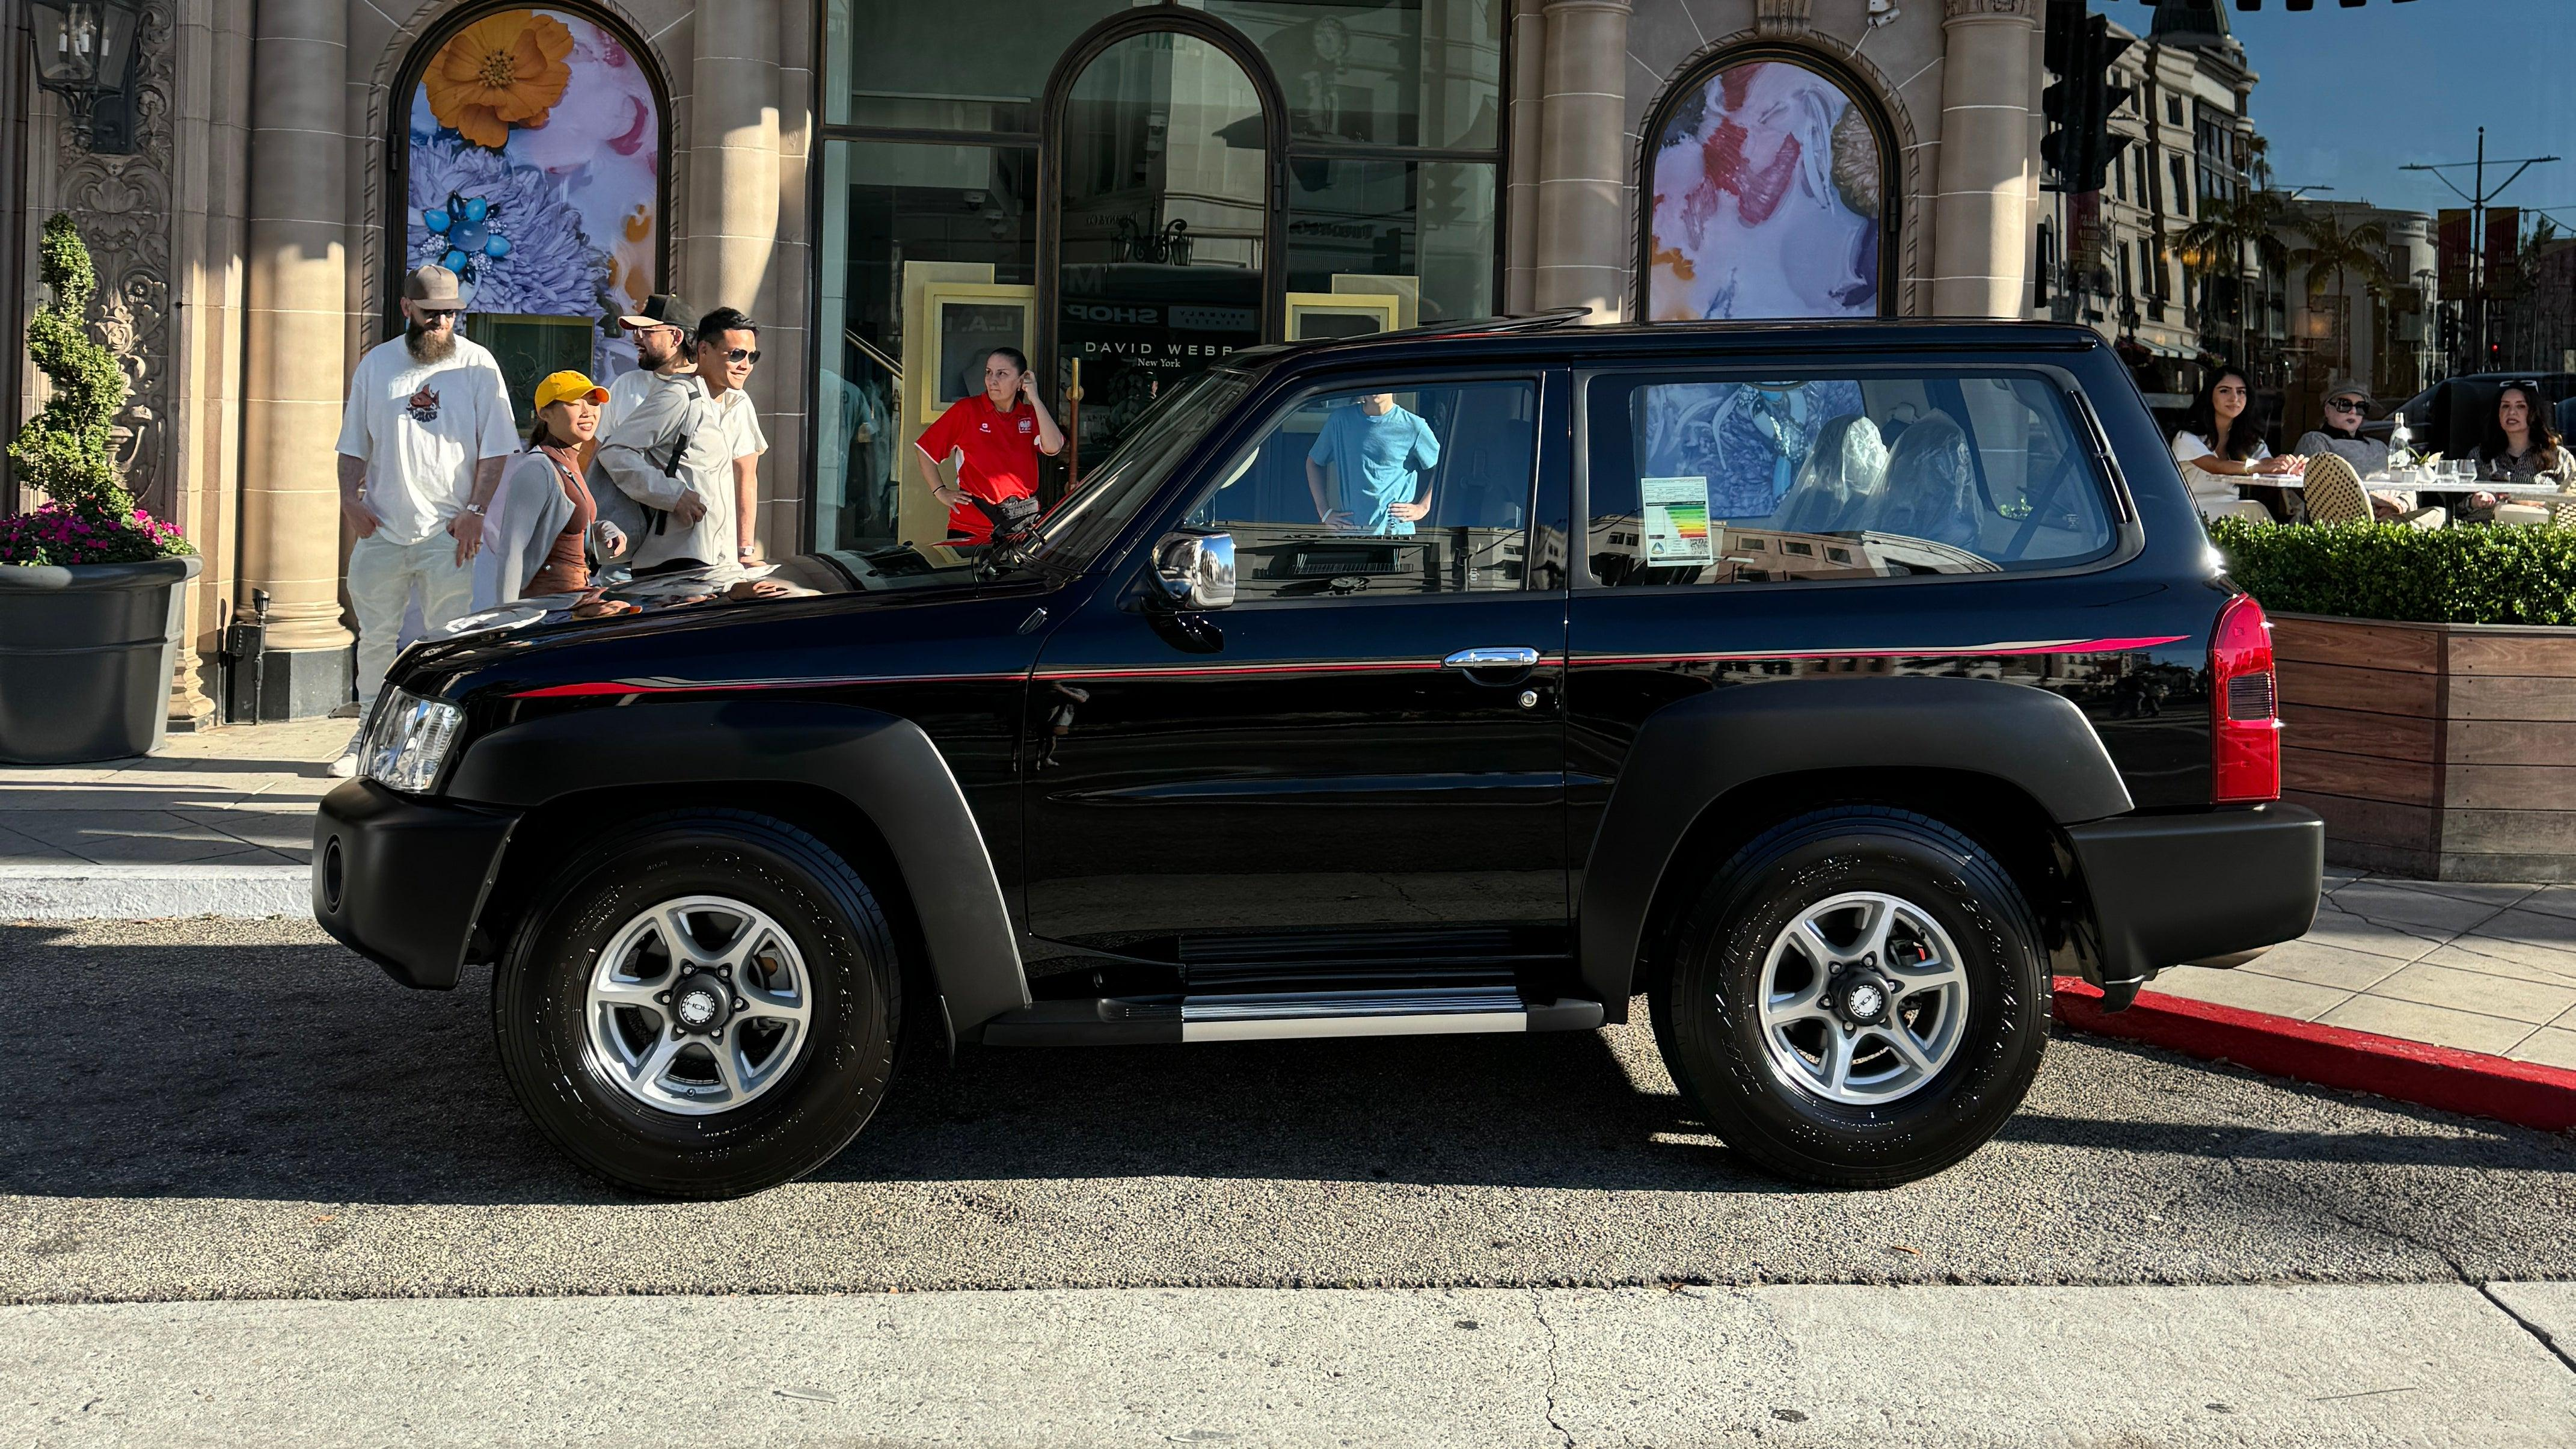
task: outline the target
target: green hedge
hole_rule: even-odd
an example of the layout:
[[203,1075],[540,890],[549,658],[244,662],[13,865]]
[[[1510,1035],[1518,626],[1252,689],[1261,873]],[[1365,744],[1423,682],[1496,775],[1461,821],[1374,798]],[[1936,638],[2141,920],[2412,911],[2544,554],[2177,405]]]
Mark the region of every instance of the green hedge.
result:
[[2427,531],[2397,525],[2283,526],[2240,519],[2219,519],[2209,525],[2210,536],[2227,560],[2229,575],[2271,611],[2422,622],[2552,625],[2576,625],[2576,530],[2553,527],[2463,526]]

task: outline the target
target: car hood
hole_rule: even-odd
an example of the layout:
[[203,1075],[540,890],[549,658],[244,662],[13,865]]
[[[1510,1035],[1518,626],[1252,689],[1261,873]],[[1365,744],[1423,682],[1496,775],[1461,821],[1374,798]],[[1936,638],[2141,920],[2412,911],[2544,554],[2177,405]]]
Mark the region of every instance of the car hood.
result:
[[[934,640],[990,630],[1006,634],[1057,581],[1029,571],[981,580],[970,567],[921,566],[916,553],[911,560],[811,553],[752,570],[728,567],[623,579],[580,593],[527,598],[462,619],[404,653],[389,682],[418,696],[459,699],[493,690],[521,693],[611,679],[651,680],[659,687],[750,681],[784,682],[816,674],[823,661],[842,674],[869,655],[877,673],[929,668]],[[766,581],[784,588],[755,596],[743,585]],[[991,612],[991,619],[961,617],[960,610]]]

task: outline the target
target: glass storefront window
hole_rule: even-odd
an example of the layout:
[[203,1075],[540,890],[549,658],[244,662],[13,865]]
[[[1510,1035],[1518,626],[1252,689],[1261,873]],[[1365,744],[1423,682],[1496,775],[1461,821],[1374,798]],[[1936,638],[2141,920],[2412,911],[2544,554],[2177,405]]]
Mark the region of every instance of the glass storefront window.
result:
[[1082,453],[1098,461],[1166,387],[1261,339],[1269,166],[1262,109],[1251,79],[1228,53],[1192,35],[1156,31],[1123,39],[1097,55],[1073,84],[1064,115],[1058,320],[1059,395],[1069,395],[1075,362],[1081,363],[1084,398],[1075,435]]
[[1262,49],[1286,97],[1293,140],[1482,150],[1497,146],[1506,0],[1377,0],[1373,3],[1339,4],[1302,0],[1188,0],[1194,6],[1241,29]]
[[829,0],[825,40],[824,114],[825,123],[1033,135],[1040,129],[1039,108],[1049,76],[1062,55],[1090,26],[1136,5],[1136,0],[1050,0],[1012,7],[1007,21],[957,7],[911,0]]
[[1289,161],[1288,288],[1291,292],[1328,293],[1366,290],[1357,278],[1408,279],[1418,290],[1418,322],[1491,317],[1496,236],[1495,168],[1491,163],[1293,158]]
[[[1030,285],[1036,272],[1035,149],[1020,147],[937,146],[834,139],[824,144],[815,428],[815,541],[820,549],[851,549],[893,543],[911,532],[930,542],[940,537],[946,511],[933,509],[908,455],[923,423],[902,384],[908,339],[923,356],[922,339],[906,337],[907,297],[917,309],[924,274],[971,284]],[[922,495],[906,508],[907,489]]]

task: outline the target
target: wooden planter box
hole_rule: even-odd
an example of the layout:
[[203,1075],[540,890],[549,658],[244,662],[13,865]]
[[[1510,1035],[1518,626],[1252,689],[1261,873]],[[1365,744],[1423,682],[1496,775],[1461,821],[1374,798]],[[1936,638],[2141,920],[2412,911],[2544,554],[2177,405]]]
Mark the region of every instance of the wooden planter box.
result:
[[2273,617],[2285,731],[2283,761],[2285,798],[2314,810],[2326,820],[2328,863],[2428,879],[2527,882],[2576,882],[2576,628],[2405,623],[2279,613]]

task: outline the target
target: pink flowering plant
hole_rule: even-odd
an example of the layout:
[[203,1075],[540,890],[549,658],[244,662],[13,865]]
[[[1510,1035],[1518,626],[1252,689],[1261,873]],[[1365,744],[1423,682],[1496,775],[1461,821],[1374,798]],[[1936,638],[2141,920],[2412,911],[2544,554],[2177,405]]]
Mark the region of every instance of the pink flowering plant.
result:
[[138,562],[195,553],[176,526],[154,519],[135,503],[117,472],[111,455],[111,423],[128,396],[125,378],[112,355],[89,336],[84,319],[97,284],[90,257],[68,215],[56,214],[46,223],[41,243],[41,275],[53,295],[29,320],[29,355],[53,384],[45,408],[22,428],[7,450],[18,479],[49,500],[32,512],[0,519],[0,565],[69,565]]

